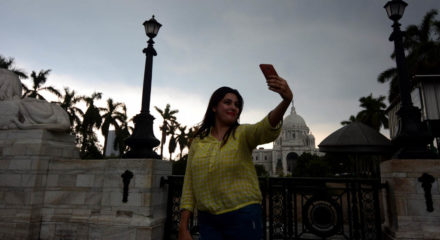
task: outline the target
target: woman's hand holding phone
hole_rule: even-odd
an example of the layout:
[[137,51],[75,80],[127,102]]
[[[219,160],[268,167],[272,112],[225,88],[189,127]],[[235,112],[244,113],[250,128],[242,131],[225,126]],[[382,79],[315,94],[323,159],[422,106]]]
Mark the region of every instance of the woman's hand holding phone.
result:
[[260,64],[260,68],[262,71],[266,79],[267,84],[269,88],[269,90],[273,91],[277,93],[285,100],[290,102],[293,98],[293,94],[286,80],[278,76],[278,75],[273,66],[274,65],[268,64]]

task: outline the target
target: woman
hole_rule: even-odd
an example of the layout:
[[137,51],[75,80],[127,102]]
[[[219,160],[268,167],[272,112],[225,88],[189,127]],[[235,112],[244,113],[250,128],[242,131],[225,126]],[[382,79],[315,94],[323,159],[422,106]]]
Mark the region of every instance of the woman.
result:
[[243,107],[243,99],[237,90],[226,87],[222,87],[216,90],[211,97],[203,120],[199,129],[196,133],[189,152],[187,166],[181,200],[181,219],[179,229],[179,240],[185,240],[192,239],[188,227],[188,221],[194,209],[198,208],[198,221],[200,236],[202,240],[229,240],[238,239],[243,240],[247,239],[257,240],[262,239],[262,227],[261,202],[262,198],[254,165],[252,161],[252,151],[258,145],[274,141],[279,134],[283,116],[293,97],[292,93],[286,81],[279,76],[270,76],[267,80],[267,84],[270,90],[280,94],[283,101],[276,107],[262,120],[255,124],[240,125],[238,121]]

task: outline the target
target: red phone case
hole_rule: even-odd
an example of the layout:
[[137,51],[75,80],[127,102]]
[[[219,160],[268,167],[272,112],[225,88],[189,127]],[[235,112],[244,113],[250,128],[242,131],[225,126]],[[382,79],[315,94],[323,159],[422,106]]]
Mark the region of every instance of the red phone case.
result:
[[268,77],[274,75],[278,76],[278,75],[272,64],[261,64],[259,65],[266,79],[270,78]]

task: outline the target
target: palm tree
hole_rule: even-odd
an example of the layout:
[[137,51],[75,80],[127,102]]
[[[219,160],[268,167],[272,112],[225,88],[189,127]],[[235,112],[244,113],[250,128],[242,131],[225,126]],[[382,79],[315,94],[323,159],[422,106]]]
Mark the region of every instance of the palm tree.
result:
[[199,130],[199,126],[194,126],[190,128],[187,134],[188,138],[187,147],[190,148],[193,140],[194,138],[195,133]]
[[155,107],[155,108],[159,113],[163,119],[163,122],[161,127],[160,125],[160,129],[162,132],[161,142],[160,147],[160,153],[161,159],[163,156],[163,147],[166,141],[167,132],[169,132],[169,127],[171,123],[171,122],[176,120],[175,114],[178,113],[178,110],[170,110],[170,104],[167,104],[164,110],[162,110],[156,106]]
[[96,145],[97,143],[97,139],[96,135],[93,130],[93,128],[100,128],[102,122],[102,118],[100,112],[102,109],[96,106],[95,105],[95,100],[101,99],[103,93],[95,92],[89,97],[84,97],[84,101],[86,102],[87,108],[83,118],[82,124],[80,125],[79,130],[81,137],[81,154],[83,158],[98,158],[101,156],[99,151]]
[[128,120],[127,113],[127,109],[125,105],[123,105],[122,108],[123,109],[122,116],[123,121],[121,123],[119,127],[115,129],[115,141],[113,147],[116,148],[118,147],[120,156],[121,156],[126,152],[127,148],[125,141],[131,134],[132,131],[133,133],[133,127],[129,126],[128,127],[128,122],[133,120],[132,119]]
[[39,93],[42,91],[48,91],[54,94],[58,97],[61,98],[61,94],[58,90],[51,86],[43,87],[47,80],[47,77],[51,70],[49,69],[47,70],[41,70],[38,74],[34,71],[32,71],[31,76],[33,83],[32,89],[29,89],[24,93],[23,97],[27,97],[45,100],[45,98]]
[[[420,25],[419,26],[413,25],[409,25],[404,32],[403,43],[406,53],[406,63],[409,75],[413,76],[417,74],[439,74],[440,72],[440,48],[440,21],[436,20],[437,10],[433,9],[428,12],[424,17]],[[391,103],[399,94],[397,74],[397,68],[393,67],[382,72],[378,77],[378,81],[382,83],[390,82],[390,86],[388,99]],[[393,60],[395,57],[395,52],[390,56]]]
[[341,122],[341,126],[342,124],[343,126],[348,125],[354,122],[358,121],[357,117],[356,117],[353,115],[351,115],[348,120],[345,120]]
[[363,123],[379,131],[382,126],[386,129],[388,128],[388,119],[385,112],[386,106],[384,102],[386,96],[380,96],[377,98],[373,98],[371,93],[368,97],[363,97],[359,98],[360,106],[365,109],[359,112],[356,118]]
[[188,145],[188,134],[184,131],[186,131],[187,126],[178,126],[179,133],[176,138],[179,145],[180,153],[180,158],[178,159],[182,159],[183,151]]
[[3,68],[11,71],[15,73],[19,78],[23,79],[27,79],[28,77],[26,73],[22,70],[14,67],[15,63],[15,59],[11,57],[10,57],[7,59],[1,55],[0,56],[0,68]]
[[76,94],[75,90],[70,91],[69,87],[65,87],[64,90],[64,94],[60,103],[60,106],[68,113],[70,121],[71,127],[71,132],[74,132],[75,127],[81,124],[81,121],[80,116],[82,117],[84,114],[82,110],[75,105],[84,99],[83,98],[82,96],[76,96]]
[[[27,79],[28,77],[26,73],[22,70],[14,67],[15,63],[15,62],[14,58],[11,57],[7,59],[1,55],[0,56],[0,68],[3,68],[9,70],[13,72],[21,79]],[[23,91],[25,92],[29,90],[28,89],[26,85],[22,83],[21,83]]]
[[120,124],[124,122],[126,118],[122,112],[118,111],[120,107],[122,109],[125,105],[122,103],[115,103],[114,104],[113,99],[109,98],[107,101],[107,107],[103,109],[103,116],[102,114],[103,122],[101,127],[101,131],[103,135],[105,140],[104,145],[103,154],[105,154],[107,146],[108,138],[108,133],[110,126],[112,126],[116,129],[118,129],[120,125]]
[[174,152],[177,146],[177,141],[175,135],[175,131],[178,129],[179,125],[176,121],[171,121],[171,122],[168,127],[167,135],[171,135],[169,142],[168,148],[170,156],[170,162],[172,159],[172,155]]

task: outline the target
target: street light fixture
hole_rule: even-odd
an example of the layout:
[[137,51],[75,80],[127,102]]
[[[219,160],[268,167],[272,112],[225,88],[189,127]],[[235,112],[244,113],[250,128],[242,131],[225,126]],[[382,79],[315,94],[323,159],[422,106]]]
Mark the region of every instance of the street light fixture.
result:
[[398,0],[392,0],[394,1],[390,1],[383,7],[385,8],[389,18],[394,21],[397,21],[403,16],[404,12],[405,9],[408,4],[406,2]]
[[397,114],[400,118],[398,131],[396,136],[391,140],[399,149],[393,157],[403,159],[435,158],[435,154],[428,152],[427,145],[432,142],[433,138],[422,124],[420,111],[418,108],[414,107],[411,100],[409,76],[406,65],[405,60],[404,50],[402,42],[403,33],[400,29],[400,25],[398,21],[403,15],[407,3],[401,0],[393,0],[386,3],[385,8],[390,19],[393,20],[393,31],[389,38],[390,41],[394,41],[395,48],[396,62],[398,73],[399,88],[401,105]]
[[146,55],[146,61],[144,75],[143,90],[141,112],[134,117],[134,129],[132,135],[126,139],[126,143],[131,149],[123,156],[126,158],[149,158],[160,159],[159,155],[153,151],[153,148],[159,145],[160,141],[155,138],[153,131],[153,123],[154,117],[149,113],[150,104],[151,88],[152,72],[153,56],[157,56],[157,53],[153,47],[154,42],[153,39],[157,34],[162,25],[155,20],[153,15],[151,19],[143,23],[146,33],[149,38],[148,42],[148,47],[143,50]]

